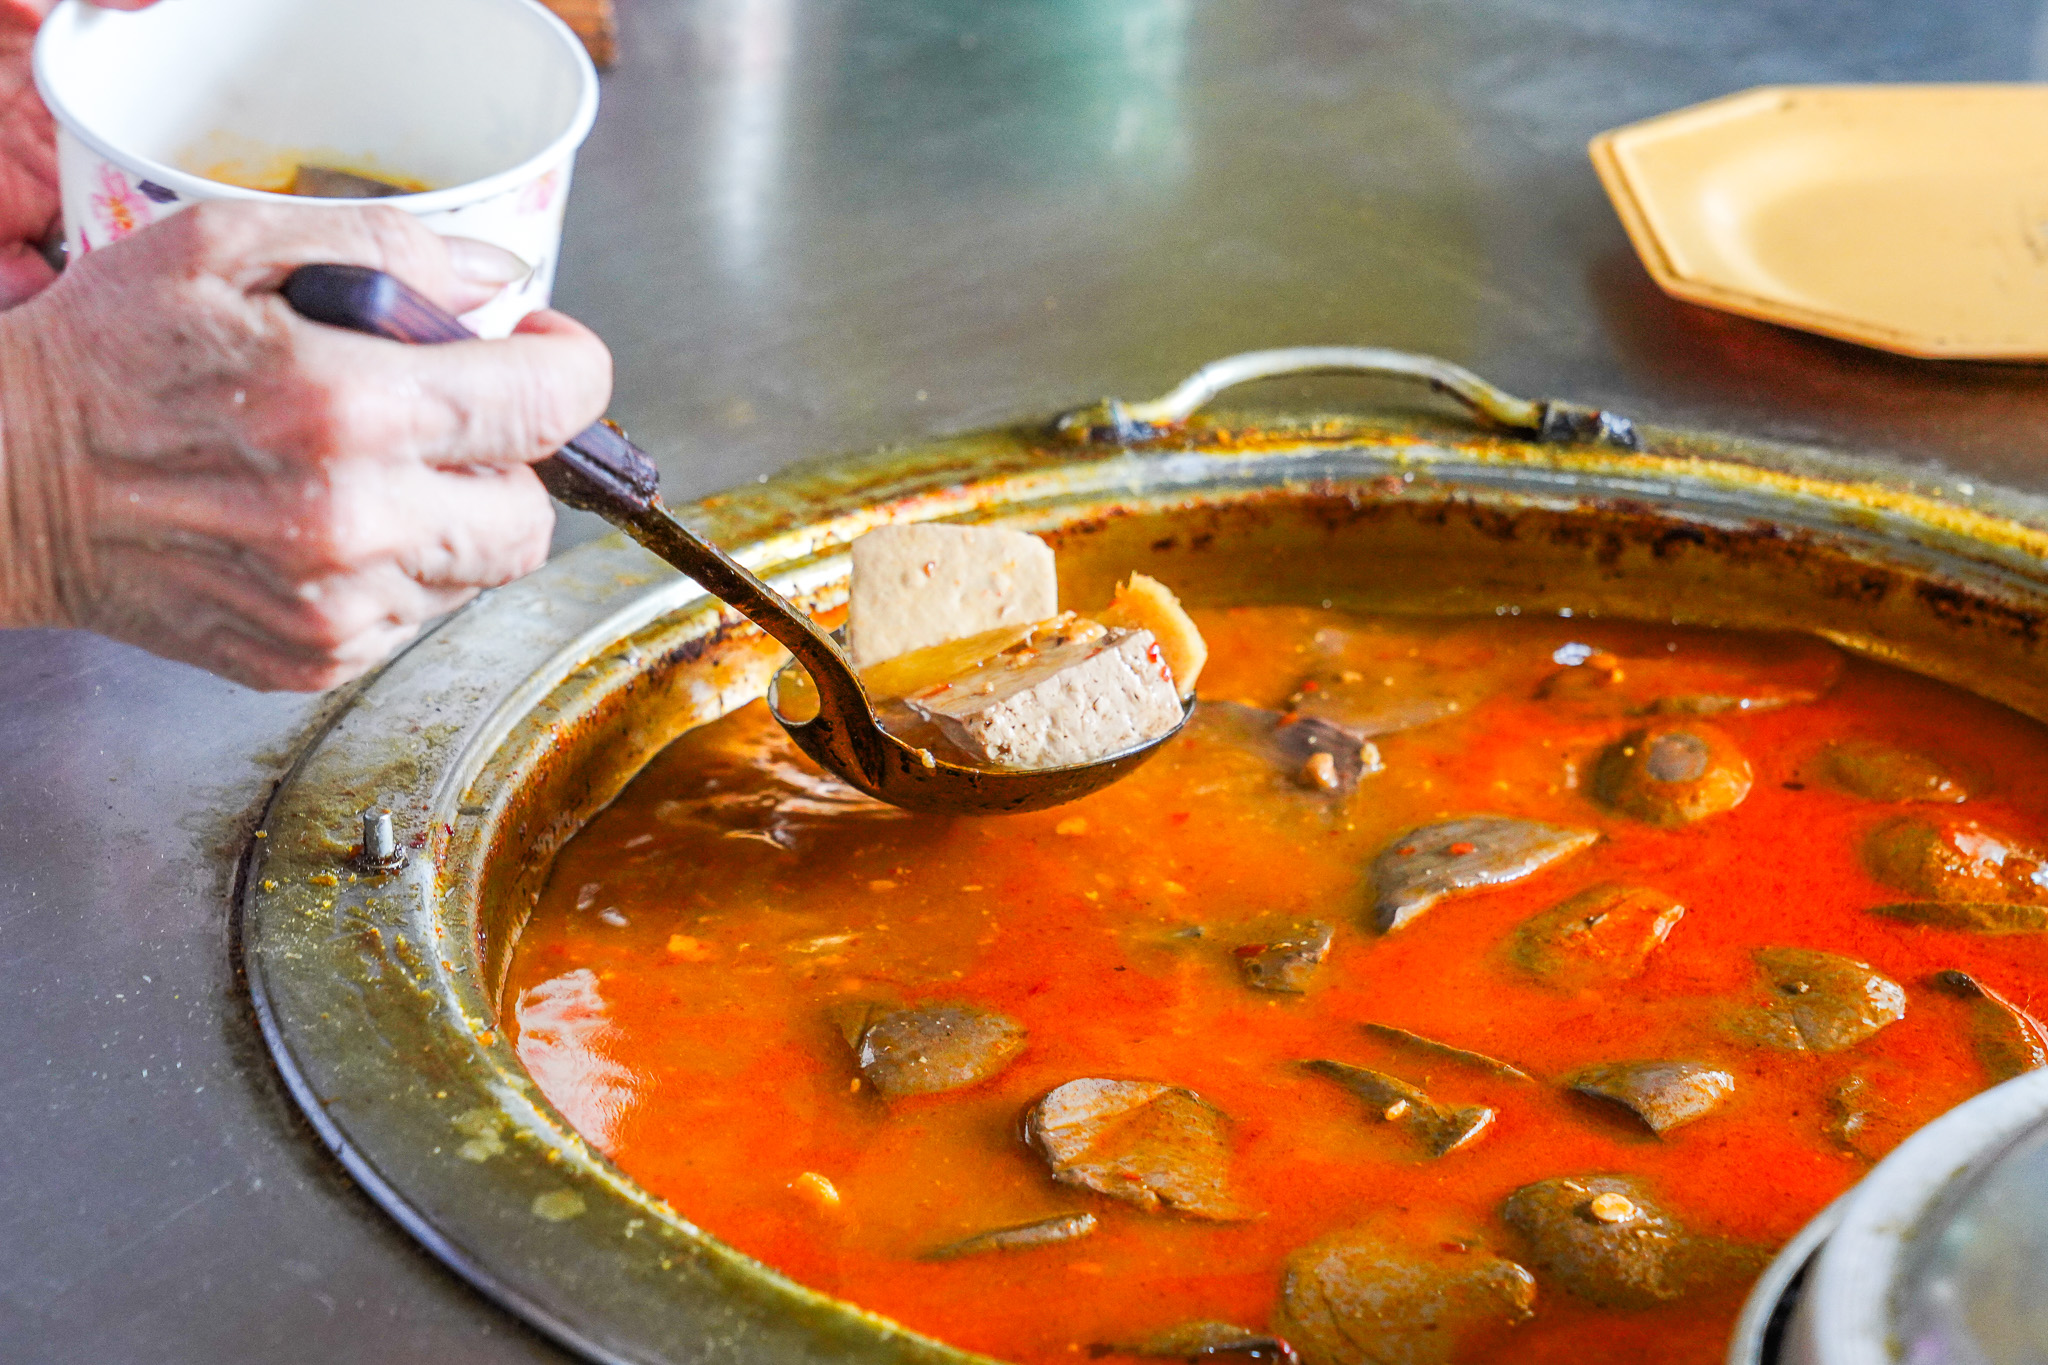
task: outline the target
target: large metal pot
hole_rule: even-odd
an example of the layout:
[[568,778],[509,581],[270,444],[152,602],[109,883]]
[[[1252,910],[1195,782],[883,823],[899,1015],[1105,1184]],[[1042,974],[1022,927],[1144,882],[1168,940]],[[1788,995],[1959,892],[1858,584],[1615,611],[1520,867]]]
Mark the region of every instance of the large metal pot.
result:
[[[566,1344],[602,1361],[960,1361],[965,1355],[802,1287],[726,1247],[645,1191],[577,1135],[529,1080],[498,1028],[497,999],[509,953],[557,849],[667,742],[759,694],[779,655],[755,630],[635,547],[615,538],[584,547],[456,616],[355,692],[283,782],[247,859],[240,894],[240,950],[266,1039],[313,1127],[376,1199],[444,1262]],[[1985,493],[1974,507],[1879,482],[1854,461],[1652,430],[1635,439],[1624,422],[1561,404],[1521,404],[1436,361],[1394,366],[1529,434],[1493,436],[1445,413],[1187,421],[1188,412],[1226,382],[1282,370],[1299,356],[1210,370],[1165,405],[1104,404],[1064,422],[984,432],[883,456],[816,466],[685,510],[691,520],[790,596],[820,611],[842,600],[846,542],[878,522],[932,518],[994,521],[1042,532],[1058,546],[1069,600],[1105,599],[1112,578],[1136,566],[1176,583],[1198,602],[1324,601],[1375,611],[1558,613],[1807,630],[2048,718],[2048,540],[2031,505]],[[365,807],[394,811],[402,867],[371,867],[357,849]]]

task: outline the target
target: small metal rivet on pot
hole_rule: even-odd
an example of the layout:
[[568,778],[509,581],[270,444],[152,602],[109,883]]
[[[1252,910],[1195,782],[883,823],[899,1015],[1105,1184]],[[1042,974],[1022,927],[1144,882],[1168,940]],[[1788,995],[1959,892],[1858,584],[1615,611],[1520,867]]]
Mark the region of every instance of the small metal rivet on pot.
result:
[[367,870],[379,872],[395,871],[404,864],[404,856],[397,846],[392,816],[390,810],[372,808],[362,811],[362,833],[360,864]]

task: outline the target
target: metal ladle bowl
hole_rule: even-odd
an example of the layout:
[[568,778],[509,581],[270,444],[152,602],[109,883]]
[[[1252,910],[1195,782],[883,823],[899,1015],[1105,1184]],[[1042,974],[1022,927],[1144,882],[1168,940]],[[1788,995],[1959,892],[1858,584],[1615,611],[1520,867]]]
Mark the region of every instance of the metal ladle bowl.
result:
[[[1036,769],[1003,769],[951,762],[896,735],[883,724],[859,680],[840,653],[834,665],[814,668],[792,649],[793,658],[774,676],[767,698],[771,714],[806,754],[867,794],[905,809],[938,814],[985,815],[1033,811],[1073,801],[1117,780],[1139,766],[1182,728],[1193,711],[1194,697],[1184,699],[1182,715],[1172,729],[1133,748],[1088,763]],[[785,680],[798,669],[809,675],[819,699],[815,716],[795,718],[786,704]],[[842,691],[836,704],[828,694],[835,686]]]

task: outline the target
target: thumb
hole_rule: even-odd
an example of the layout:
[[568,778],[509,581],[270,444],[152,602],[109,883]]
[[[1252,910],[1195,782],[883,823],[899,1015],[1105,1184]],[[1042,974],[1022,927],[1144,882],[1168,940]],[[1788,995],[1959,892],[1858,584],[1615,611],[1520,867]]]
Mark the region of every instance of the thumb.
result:
[[17,243],[0,250],[0,310],[10,308],[29,299],[49,285],[57,274],[39,252],[29,243]]

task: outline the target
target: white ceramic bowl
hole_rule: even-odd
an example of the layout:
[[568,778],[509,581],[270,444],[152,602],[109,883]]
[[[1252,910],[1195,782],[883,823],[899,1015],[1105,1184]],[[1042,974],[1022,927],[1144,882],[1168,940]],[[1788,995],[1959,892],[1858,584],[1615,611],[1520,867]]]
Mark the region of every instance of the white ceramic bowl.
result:
[[[1912,1246],[1930,1232],[1924,1221],[1958,1179],[2001,1151],[2014,1136],[2048,1116],[2048,1070],[2037,1069],[1980,1094],[1912,1135],[1815,1221],[1825,1225],[1797,1237],[1758,1282],[1730,1354],[1731,1365],[1748,1365],[1757,1359],[1764,1325],[1798,1266],[1805,1263],[1820,1235],[1826,1238],[1812,1261],[1779,1350],[1776,1365],[1898,1365],[1901,1358],[1895,1313]],[[2048,1219],[2048,1207],[2031,1215]]]
[[202,199],[251,199],[306,203],[360,202],[296,198],[210,179],[200,172],[229,165],[256,175],[303,161],[425,183],[433,189],[383,201],[416,215],[437,232],[483,239],[510,249],[535,268],[530,277],[466,317],[473,330],[499,336],[550,297],[574,155],[596,116],[597,73],[574,33],[534,0],[170,0],[138,13],[104,11],[77,0],[63,0],[42,26],[33,58],[37,86],[58,124],[58,162],[67,246],[75,259]]

